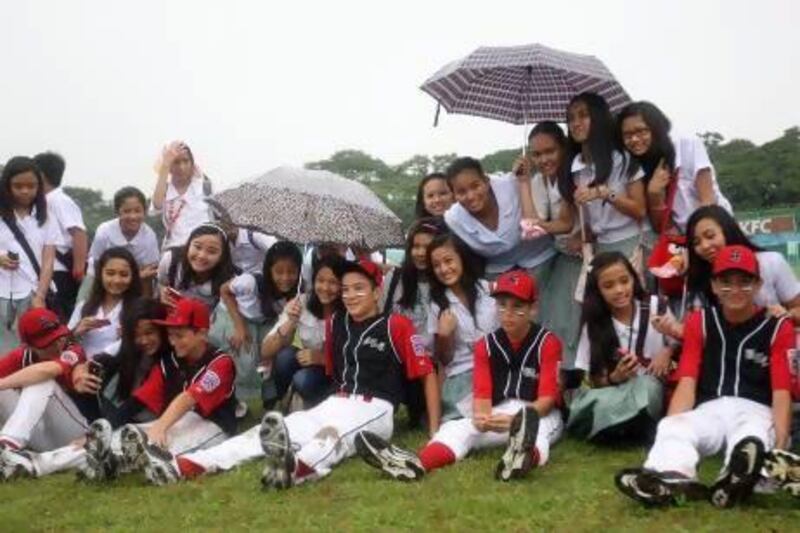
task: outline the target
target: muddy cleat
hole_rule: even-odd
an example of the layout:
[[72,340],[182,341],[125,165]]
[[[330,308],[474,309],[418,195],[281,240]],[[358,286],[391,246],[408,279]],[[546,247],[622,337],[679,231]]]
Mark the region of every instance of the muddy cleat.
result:
[[35,477],[36,473],[30,453],[24,450],[19,450],[5,444],[0,443],[0,481],[9,481],[14,479]]
[[121,429],[121,444],[124,461],[130,467],[131,471],[142,470],[149,483],[160,486],[177,482],[180,478],[180,474],[174,458],[170,452],[148,442],[147,436],[143,430],[133,424],[128,424]]
[[273,488],[280,490],[289,488],[292,484],[292,477],[295,467],[295,459],[292,450],[288,432],[282,415],[276,411],[272,411],[265,414],[262,420],[259,432],[260,442],[265,455],[265,462],[261,479],[262,486],[266,489]]
[[512,420],[509,432],[509,443],[495,471],[495,478],[502,481],[508,481],[513,478],[522,478],[537,464],[535,443],[538,434],[539,416],[535,409],[527,407],[519,410]]
[[372,432],[362,431],[355,436],[355,444],[357,452],[362,459],[369,465],[384,472],[396,480],[409,481],[421,479],[424,475],[425,471],[417,455],[393,445]]
[[696,481],[679,474],[660,473],[638,468],[621,470],[615,476],[615,485],[623,494],[647,506],[660,506],[678,503],[682,500],[707,500],[709,491],[707,487]]
[[104,419],[97,419],[89,427],[84,448],[86,455],[86,466],[78,472],[78,477],[83,480],[101,482],[115,478],[117,474],[117,462],[111,451],[111,443],[113,430],[109,422]]
[[754,486],[758,481],[765,457],[765,448],[762,441],[754,437],[746,437],[737,443],[734,447],[728,463],[723,469],[718,479],[711,489],[710,501],[716,508],[729,508],[745,500],[752,494]]
[[764,462],[763,470],[767,477],[777,483],[780,488],[796,497],[800,497],[800,455],[795,454],[787,451],[774,449],[766,454]]

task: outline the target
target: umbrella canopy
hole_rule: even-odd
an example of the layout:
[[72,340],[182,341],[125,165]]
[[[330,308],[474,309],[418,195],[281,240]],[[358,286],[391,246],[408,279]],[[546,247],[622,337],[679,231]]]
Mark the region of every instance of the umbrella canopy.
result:
[[536,44],[522,46],[502,47],[481,47],[464,58],[444,66],[422,85],[421,89],[429,94],[450,113],[468,114],[519,124],[535,123],[547,120],[563,122],[570,99],[581,92],[589,91],[597,93],[604,97],[613,111],[617,111],[632,100],[601,61],[593,56],[564,52]]
[[238,225],[256,227],[270,234],[298,243],[317,243],[326,242],[367,247],[371,249],[401,245],[404,240],[401,220],[365,185],[327,171],[288,167],[278,167],[261,176],[215,194],[207,200],[221,215]]

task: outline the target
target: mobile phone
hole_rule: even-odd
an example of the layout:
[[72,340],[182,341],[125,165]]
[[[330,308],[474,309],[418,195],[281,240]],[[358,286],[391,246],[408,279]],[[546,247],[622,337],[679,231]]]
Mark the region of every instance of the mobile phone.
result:
[[104,375],[104,368],[102,364],[91,359],[88,363],[88,369],[90,374],[99,378],[102,379]]
[[110,320],[106,319],[96,319],[96,320],[97,327],[102,327],[107,326],[111,324]]
[[19,254],[15,253],[17,252],[10,251],[8,253],[7,251],[7,256],[10,260],[17,261],[19,260]]
[[170,297],[175,298],[173,299],[178,299],[182,298],[182,296],[181,292],[171,287],[167,287],[166,290]]

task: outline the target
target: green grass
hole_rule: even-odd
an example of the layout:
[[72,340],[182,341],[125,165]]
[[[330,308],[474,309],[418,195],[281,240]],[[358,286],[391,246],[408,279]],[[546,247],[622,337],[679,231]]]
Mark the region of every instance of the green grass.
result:
[[[132,475],[104,487],[79,484],[71,472],[39,480],[22,480],[0,485],[0,531],[58,530],[184,530],[284,530],[389,531],[409,529],[447,531],[587,531],[600,529],[662,531],[786,531],[800,529],[800,502],[785,495],[755,496],[748,505],[722,512],[701,501],[674,508],[647,510],[619,495],[611,480],[616,469],[639,465],[645,456],[642,448],[613,449],[597,447],[567,439],[554,447],[549,465],[535,471],[525,481],[502,484],[493,480],[493,469],[501,453],[500,449],[480,453],[454,466],[429,475],[420,483],[406,484],[387,479],[355,458],[340,464],[326,480],[278,493],[260,491],[260,463],[249,464],[236,471],[162,488],[145,486],[141,477]],[[425,442],[422,433],[397,430],[397,443],[414,448]],[[712,480],[720,461],[709,460],[702,470],[704,480]]]

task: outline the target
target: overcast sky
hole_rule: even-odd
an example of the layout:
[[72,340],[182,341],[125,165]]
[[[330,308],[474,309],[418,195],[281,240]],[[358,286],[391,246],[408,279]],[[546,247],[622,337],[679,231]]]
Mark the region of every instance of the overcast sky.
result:
[[102,189],[108,195],[124,184],[137,184],[149,195],[155,180],[152,165],[162,144],[177,137],[187,141],[218,188],[282,164],[298,164],[327,157],[340,148],[358,148],[394,164],[415,154],[456,153],[477,156],[522,142],[522,128],[483,119],[443,114],[438,128],[432,128],[435,102],[417,87],[442,65],[484,45],[541,44],[600,57],[635,99],[650,99],[670,116],[677,131],[688,133],[711,130],[764,143],[800,121],[800,3],[792,0],[726,1],[598,1],[458,2],[404,0],[399,2],[185,0],[21,1],[1,0],[0,19],[0,159],[54,148],[68,159],[66,183]]

